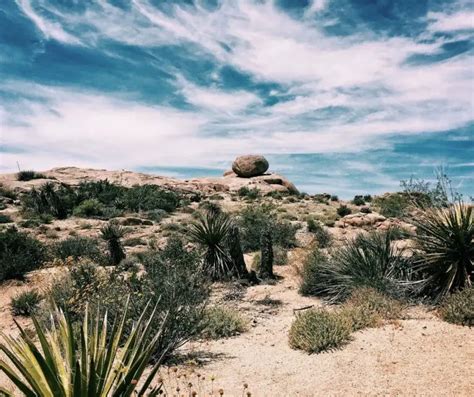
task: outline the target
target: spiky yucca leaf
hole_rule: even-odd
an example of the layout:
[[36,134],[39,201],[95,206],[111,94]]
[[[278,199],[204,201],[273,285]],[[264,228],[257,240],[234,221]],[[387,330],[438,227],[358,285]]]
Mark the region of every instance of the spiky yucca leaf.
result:
[[[165,319],[158,333],[151,335],[153,328],[151,323],[155,320],[156,306],[147,320],[145,317],[146,309],[134,326],[123,346],[119,343],[122,338],[128,306],[127,301],[123,316],[109,328],[107,314],[101,317],[98,311],[95,316],[90,317],[88,308],[78,337],[73,331],[71,319],[61,310],[56,307],[51,316],[52,321],[51,329],[47,329],[35,319],[33,320],[40,348],[17,323],[20,333],[19,339],[3,335],[4,342],[0,344],[0,350],[9,360],[0,359],[0,369],[26,397],[86,397],[128,397],[134,393],[138,396],[144,396],[164,357],[166,349],[161,354],[147,378],[138,385],[145,369],[159,342]],[[156,396],[160,387],[155,387],[148,392],[147,396]],[[6,396],[14,395],[4,389],[0,389]]]
[[461,203],[457,203],[445,209],[429,209],[423,212],[419,218],[413,221],[417,229],[415,240],[417,246],[422,252],[416,262],[416,266],[425,276],[424,288],[426,293],[433,296],[438,301],[450,292],[473,285],[471,279],[474,269],[474,217],[473,206]]
[[227,241],[232,224],[230,218],[224,213],[212,211],[208,211],[203,215],[197,221],[192,224],[189,233],[190,237],[197,243],[204,247],[206,251],[204,257],[204,269],[210,276],[214,280],[222,279],[227,277],[233,273],[232,265],[232,261],[227,250]]

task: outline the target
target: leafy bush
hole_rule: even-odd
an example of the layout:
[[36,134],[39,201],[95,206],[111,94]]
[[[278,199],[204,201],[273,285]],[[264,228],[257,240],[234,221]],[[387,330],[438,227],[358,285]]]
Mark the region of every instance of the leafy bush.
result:
[[53,256],[62,260],[65,260],[70,257],[76,260],[80,258],[87,258],[98,264],[103,264],[106,259],[100,249],[99,242],[97,239],[82,237],[70,237],[59,242],[52,246],[52,250]]
[[115,266],[119,264],[126,256],[125,252],[122,246],[121,239],[125,233],[124,229],[118,225],[110,223],[105,226],[101,228],[100,234],[102,239],[106,241],[108,246],[110,260],[111,264]]
[[49,182],[36,189],[34,187],[28,194],[23,195],[23,206],[26,211],[36,215],[50,215],[58,219],[65,219],[71,214],[77,198],[73,189],[67,185],[63,184],[56,184]]
[[439,310],[439,313],[442,319],[448,322],[461,325],[470,326],[474,326],[474,288],[471,287],[447,296],[444,300]]
[[291,326],[289,334],[289,345],[294,349],[300,349],[310,353],[317,353],[338,348],[342,346],[350,341],[351,325],[345,316],[335,312],[331,312],[321,309],[311,309],[298,314]]
[[180,198],[179,195],[172,191],[164,189],[156,185],[142,185],[138,186],[134,186],[127,190],[123,198],[123,202],[124,208],[134,212],[149,211],[159,209],[169,212],[174,211],[178,206],[180,202]]
[[205,327],[202,332],[202,337],[208,339],[215,339],[231,337],[243,332],[247,330],[247,322],[237,311],[227,307],[214,306],[206,309],[204,313],[204,319]]
[[238,191],[238,193],[239,197],[243,197],[253,200],[258,198],[260,194],[260,192],[258,188],[254,188],[250,189],[250,188],[246,186],[242,186]]
[[[162,336],[160,329],[157,333],[155,322],[164,323],[157,317],[154,309],[150,314],[149,320],[146,316],[147,309],[132,327],[124,344],[119,343],[125,338],[123,333],[128,311],[127,306],[110,328],[107,315],[101,317],[99,313],[90,316],[87,311],[82,323],[78,328],[78,332],[74,332],[71,319],[56,307],[51,315],[56,324],[49,330],[35,320],[34,325],[42,349],[38,349],[35,343],[19,325],[20,338],[5,337],[5,344],[0,344],[0,350],[11,361],[11,365],[0,359],[0,369],[26,396],[96,396],[127,397],[139,395],[157,396],[161,388],[161,384],[152,388],[151,383],[156,374],[167,351],[166,347],[156,354]],[[156,357],[156,362],[145,379],[140,380],[154,352]],[[0,392],[8,396],[13,395],[0,386]]]
[[42,295],[35,291],[26,291],[14,296],[11,300],[11,310],[13,315],[18,316],[29,316],[33,314],[37,309],[42,299]]
[[474,219],[473,206],[459,203],[444,209],[430,209],[420,214],[418,218],[413,220],[413,224],[417,227],[417,232],[414,238],[417,248],[423,252],[417,256],[416,267],[421,271],[425,280],[423,286],[425,292],[438,301],[451,292],[471,286],[471,278],[474,273]]
[[204,268],[206,272],[212,280],[224,279],[229,277],[234,274],[233,263],[231,258],[227,249],[227,242],[232,224],[230,219],[225,213],[219,212],[208,211],[196,221],[192,223],[188,234],[193,241],[201,245],[205,251],[203,259]]
[[255,251],[260,249],[260,237],[264,229],[268,227],[272,230],[272,237],[274,244],[286,248],[290,248],[296,246],[296,240],[295,235],[297,227],[288,222],[282,221],[278,221],[273,207],[263,205],[261,206],[248,206],[239,214],[239,224],[241,231],[241,240],[243,252]]
[[39,268],[43,263],[46,258],[45,247],[37,240],[29,236],[25,233],[18,232],[17,228],[10,228],[0,232],[0,282],[9,279],[18,278],[22,278],[26,273]]
[[363,196],[359,195],[356,195],[352,201],[353,204],[357,206],[361,206],[365,204],[365,200],[364,200]]
[[10,216],[9,216],[5,214],[0,214],[0,224],[10,223],[13,222],[13,221]]
[[82,201],[79,205],[74,208],[73,213],[74,216],[87,218],[94,217],[98,217],[104,215],[104,206],[99,200],[95,199],[89,199]]
[[352,213],[352,210],[345,205],[340,205],[337,209],[337,214],[341,217],[347,216],[348,215]]
[[115,206],[120,205],[121,200],[127,189],[128,188],[109,182],[106,178],[105,180],[81,182],[77,189],[78,203],[87,200],[96,199],[105,206]]
[[18,172],[16,176],[18,181],[29,181],[35,179],[43,179],[48,178],[43,174],[39,173],[32,170],[24,170],[19,172]]
[[400,280],[408,280],[411,266],[410,258],[402,255],[402,250],[392,247],[390,233],[373,233],[368,235],[359,235],[354,241],[348,241],[346,245],[333,253],[331,258],[316,250],[308,257],[304,265],[302,277],[301,293],[308,295],[324,296],[331,301],[343,301],[357,288],[364,287],[370,287],[382,292],[394,294],[401,293],[401,285]]
[[308,231],[314,234],[317,241],[319,247],[324,248],[328,247],[331,243],[332,239],[331,234],[318,222],[311,218],[307,220]]
[[379,196],[374,199],[373,206],[377,208],[380,214],[386,217],[390,217],[401,218],[407,215],[407,212],[410,207],[410,201],[408,196],[402,193],[390,193],[383,196]]
[[370,327],[378,327],[382,322],[382,320],[392,320],[400,318],[403,310],[403,306],[400,302],[385,295],[371,288],[358,288],[352,292],[351,296],[345,303],[341,311],[342,315],[347,315],[351,323],[351,329],[354,331]]

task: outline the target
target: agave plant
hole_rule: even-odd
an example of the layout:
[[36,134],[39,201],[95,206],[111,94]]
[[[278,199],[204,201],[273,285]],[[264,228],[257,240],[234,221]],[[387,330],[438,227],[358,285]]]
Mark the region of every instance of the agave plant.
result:
[[425,279],[423,285],[426,293],[434,297],[437,302],[450,292],[467,287],[472,285],[472,278],[474,270],[474,219],[473,206],[458,202],[445,209],[430,209],[423,212],[418,219],[413,221],[417,229],[415,240],[421,253],[416,261],[416,266],[423,274]]
[[[151,387],[151,383],[159,368],[166,351],[163,351],[146,378],[141,380],[144,371],[159,342],[165,319],[160,330],[155,335],[151,335],[153,328],[152,323],[155,319],[156,306],[148,319],[144,318],[146,310],[134,325],[130,334],[121,347],[120,343],[123,333],[128,305],[128,300],[123,315],[109,328],[107,313],[102,317],[98,313],[90,318],[87,310],[78,336],[73,330],[72,322],[63,311],[55,307],[51,315],[52,323],[50,330],[33,318],[34,325],[41,349],[40,350],[22,327],[17,324],[21,335],[17,338],[3,336],[4,342],[0,344],[0,350],[9,360],[0,359],[0,369],[26,397],[110,397],[127,397],[133,394],[139,396],[157,396],[162,385]],[[11,392],[0,386],[0,395],[14,396]]]
[[103,240],[107,241],[109,252],[110,258],[112,265],[118,265],[126,256],[121,243],[120,239],[124,236],[125,232],[123,228],[115,224],[111,223],[101,228],[101,236]]
[[192,240],[204,247],[205,253],[203,262],[204,269],[214,281],[231,276],[234,272],[232,260],[227,249],[227,241],[232,225],[230,218],[224,213],[212,211],[208,211],[203,215],[197,221],[192,224],[189,233]]

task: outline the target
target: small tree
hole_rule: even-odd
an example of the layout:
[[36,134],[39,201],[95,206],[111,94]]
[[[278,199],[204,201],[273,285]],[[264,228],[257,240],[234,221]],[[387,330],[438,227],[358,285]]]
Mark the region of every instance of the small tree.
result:
[[120,239],[124,236],[125,232],[123,228],[117,225],[113,224],[108,224],[101,229],[101,237],[107,242],[111,263],[113,265],[118,265],[126,256],[121,243]]
[[270,228],[264,228],[261,238],[261,260],[258,275],[261,279],[273,278],[273,263],[274,259],[273,254],[273,248],[272,233]]

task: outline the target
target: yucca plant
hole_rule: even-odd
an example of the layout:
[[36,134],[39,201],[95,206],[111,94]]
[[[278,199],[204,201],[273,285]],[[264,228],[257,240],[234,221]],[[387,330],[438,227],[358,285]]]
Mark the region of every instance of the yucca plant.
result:
[[200,216],[196,222],[192,223],[189,233],[191,239],[202,246],[205,250],[203,262],[205,272],[214,280],[224,279],[232,275],[235,271],[232,260],[227,249],[227,241],[231,229],[232,223],[227,214],[208,210],[205,214]]
[[101,238],[107,242],[110,258],[111,264],[117,266],[126,256],[122,246],[121,239],[125,233],[124,229],[118,225],[111,223],[101,228]]
[[317,251],[309,256],[304,268],[301,289],[302,293],[310,295],[324,296],[330,301],[343,301],[358,287],[370,287],[382,292],[393,294],[401,293],[403,282],[409,278],[410,258],[404,255],[402,250],[395,248],[391,243],[393,237],[388,233],[373,233],[366,235],[360,235],[355,239],[347,242],[345,246],[333,252],[331,258]]
[[414,238],[418,248],[421,252],[418,256],[415,264],[417,269],[423,274],[424,280],[423,284],[424,292],[431,296],[438,301],[449,293],[472,285],[472,278],[474,270],[474,219],[473,206],[458,202],[445,209],[436,208],[425,210],[413,223],[417,228],[417,232]]
[[[99,313],[90,317],[87,309],[78,335],[73,330],[73,325],[67,314],[55,307],[51,315],[51,328],[48,329],[33,317],[33,322],[39,342],[40,349],[21,326],[17,324],[21,335],[17,338],[3,336],[4,342],[0,344],[0,349],[10,362],[0,358],[0,369],[26,397],[120,397],[127,397],[133,394],[139,396],[157,396],[161,386],[150,387],[151,383],[159,368],[166,351],[163,351],[147,377],[142,382],[141,377],[159,341],[166,317],[163,321],[161,329],[153,336],[152,331],[156,308],[151,312],[149,319],[144,318],[150,310],[145,310],[133,327],[124,344],[120,345],[127,316],[128,300],[123,315],[109,328],[107,312],[102,318]],[[14,396],[11,392],[0,386],[0,391],[9,396]]]

